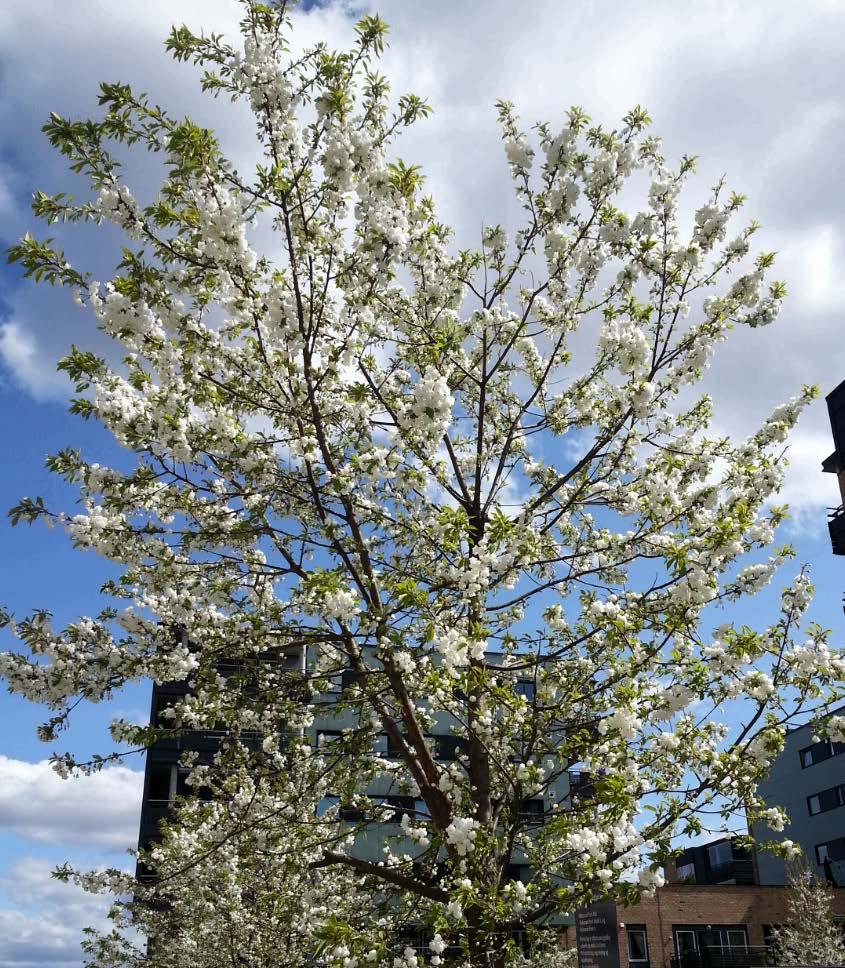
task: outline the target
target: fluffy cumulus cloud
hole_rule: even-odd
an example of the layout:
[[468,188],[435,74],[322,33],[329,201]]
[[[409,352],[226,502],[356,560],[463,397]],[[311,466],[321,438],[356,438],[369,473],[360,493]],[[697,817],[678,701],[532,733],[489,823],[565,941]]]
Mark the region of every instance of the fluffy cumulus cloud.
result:
[[[707,389],[714,395],[721,421],[731,432],[747,434],[777,402],[812,381],[829,390],[842,379],[837,308],[841,301],[842,218],[845,202],[835,166],[845,147],[845,72],[837,41],[845,27],[845,5],[816,0],[797,6],[782,0],[721,0],[682,8],[656,0],[626,6],[607,0],[561,5],[555,0],[537,0],[527,9],[501,0],[409,4],[401,0],[306,4],[297,15],[299,42],[348,43],[353,13],[376,7],[392,27],[384,68],[397,91],[413,90],[430,98],[436,112],[403,143],[402,156],[425,166],[428,187],[461,243],[474,242],[481,223],[507,222],[515,216],[492,103],[499,96],[513,99],[525,120],[560,118],[567,105],[582,104],[601,121],[611,123],[636,102],[648,105],[671,158],[689,152],[699,155],[701,191],[727,171],[731,186],[749,195],[750,214],[765,222],[761,243],[777,251],[792,294],[782,321],[763,334],[736,333],[732,348],[716,361]],[[95,0],[41,5],[9,0],[0,12],[0,53],[6,83],[0,117],[7,166],[2,172],[4,231],[9,239],[30,225],[24,202],[34,186],[56,189],[68,186],[61,164],[46,151],[37,127],[51,109],[79,116],[94,109],[96,83],[102,79],[125,79],[180,113],[190,113],[216,128],[240,165],[247,167],[252,124],[246,114],[203,97],[189,81],[190,67],[170,63],[160,48],[176,9],[164,0],[133,0],[105,9]],[[0,335],[0,357],[10,378],[38,401],[62,397],[67,385],[53,374],[54,361],[71,341],[91,345],[90,321],[66,300],[19,286],[9,296],[11,315]],[[827,434],[825,407],[818,404],[802,424],[803,442],[794,450],[791,496],[801,507],[819,507],[827,490],[817,477],[819,456],[810,446]],[[177,6],[180,21],[232,33],[239,13],[234,0],[185,0]],[[69,250],[91,269],[108,272],[107,245],[101,237],[88,236]],[[150,190],[156,181],[152,165],[134,171],[134,184]]]
[[58,844],[75,844],[119,850],[133,847],[137,839],[143,773],[119,766],[107,768],[90,776],[61,779],[46,761],[31,763],[0,755],[0,830],[34,841]]
[[60,779],[47,761],[32,763],[0,756],[0,829],[4,834],[4,863],[0,863],[0,968],[80,968],[83,962],[80,943],[85,926],[106,927],[107,898],[89,895],[74,885],[63,883],[50,876],[57,863],[67,859],[82,868],[110,865],[125,866],[132,863],[125,851],[136,844],[143,774],[124,767],[111,767],[89,777]]
[[104,899],[86,894],[75,886],[59,882],[52,877],[50,863],[33,857],[20,857],[0,872],[0,968],[78,968],[82,963],[80,945],[83,929],[88,926],[105,927]]

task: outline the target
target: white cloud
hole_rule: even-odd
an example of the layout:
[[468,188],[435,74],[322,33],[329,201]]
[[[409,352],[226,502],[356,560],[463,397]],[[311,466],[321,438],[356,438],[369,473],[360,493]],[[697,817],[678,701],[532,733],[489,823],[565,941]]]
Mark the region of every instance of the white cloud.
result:
[[0,968],[78,968],[82,963],[80,944],[84,928],[90,926],[105,928],[108,897],[87,894],[73,884],[62,883],[51,877],[51,866],[44,860],[21,856],[0,874]]
[[0,326],[0,358],[13,375],[17,383],[39,401],[66,398],[70,389],[70,385],[63,373],[56,370],[56,362],[54,356],[41,350],[32,334],[24,330],[21,325],[13,320]]
[[46,761],[31,763],[0,755],[0,829],[31,840],[59,844],[79,844],[94,847],[124,849],[136,846],[143,778],[143,773],[120,766],[112,766],[92,775],[61,779]]
[[819,317],[818,313],[833,310],[841,306],[845,290],[845,283],[842,278],[842,247],[840,231],[831,223],[819,223],[801,231],[794,231],[786,238],[778,252],[778,273],[792,283],[789,288],[791,305],[807,311],[809,325],[824,325],[824,319]]

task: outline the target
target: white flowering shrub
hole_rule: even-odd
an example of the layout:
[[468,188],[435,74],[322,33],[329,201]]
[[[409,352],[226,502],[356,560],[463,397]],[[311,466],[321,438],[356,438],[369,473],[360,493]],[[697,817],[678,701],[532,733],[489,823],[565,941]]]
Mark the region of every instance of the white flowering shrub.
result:
[[786,922],[775,929],[773,940],[777,964],[787,966],[837,966],[845,964],[845,928],[835,920],[833,905],[833,893],[812,868],[804,857],[792,861],[788,867],[788,883],[789,887],[788,914]]
[[[102,117],[79,122],[52,115],[45,133],[92,186],[91,201],[37,193],[33,208],[48,222],[111,222],[129,238],[111,279],[97,279],[48,242],[27,236],[9,252],[29,276],[69,287],[117,349],[112,360],[73,347],[61,364],[78,389],[71,410],[101,423],[132,456],[124,469],[99,466],[72,448],[50,457],[49,468],[80,488],[81,510],[73,514],[29,498],[11,512],[15,521],[52,523],[120,568],[102,613],[55,629],[46,611],[4,621],[21,642],[0,658],[0,671],[12,691],[52,709],[40,735],[49,742],[82,698],[99,702],[127,681],[188,679],[190,692],[152,726],[115,722],[113,740],[139,748],[190,729],[221,729],[227,736],[211,764],[185,759],[191,783],[212,791],[211,803],[179,802],[164,842],[143,860],[159,877],[121,910],[152,937],[181,938],[175,948],[153,943],[147,964],[230,964],[228,943],[256,934],[246,964],[296,964],[316,952],[332,968],[419,963],[409,930],[428,932],[436,959],[457,948],[472,966],[500,966],[515,955],[513,936],[602,897],[630,901],[655,888],[677,838],[745,811],[750,820],[769,816],[754,790],[792,723],[841,699],[845,661],[820,628],[801,625],[813,590],[803,570],[788,582],[770,624],[754,629],[725,613],[768,583],[792,550],[773,546],[786,437],[816,390],[806,387],[743,441],[713,434],[711,400],[692,391],[732,328],[772,323],[786,288],[769,277],[774,255],[750,252],[756,224],[736,224],[744,200],[719,184],[682,231],[684,189],[695,163],[668,163],[641,107],[608,130],[573,107],[559,124],[523,129],[508,102],[498,104],[506,163],[522,213],[518,226],[488,225],[474,250],[456,251],[415,166],[398,161],[398,137],[429,110],[414,94],[393,99],[376,66],[387,27],[375,16],[361,19],[353,49],[337,53],[321,45],[293,55],[287,4],[246,2],[240,43],[178,27],[167,42],[176,59],[201,63],[207,92],[245,102],[254,114],[260,159],[252,170],[235,170],[211,132],[169,114],[120,83],[101,87]],[[156,197],[135,199],[115,157],[131,148],[163,158],[167,175]],[[355,682],[335,698],[348,726],[331,742],[312,742],[316,702],[349,669]],[[432,745],[437,711],[451,715],[459,754],[444,761]],[[395,809],[365,797],[375,783],[413,803],[384,835]],[[358,835],[377,822],[385,847],[379,863],[367,858]],[[90,940],[100,964],[118,963],[119,936]],[[640,207],[623,211],[620,199],[630,179],[648,184]],[[570,767],[590,776],[589,795],[566,794]],[[65,755],[54,759],[60,772],[100,767]],[[297,648],[308,653],[303,666],[269,660]],[[514,861],[532,872],[518,884],[505,876]],[[88,887],[109,886],[107,875],[84,875]],[[542,817],[522,810],[526,798],[542,802]],[[223,677],[221,659],[247,671]]]

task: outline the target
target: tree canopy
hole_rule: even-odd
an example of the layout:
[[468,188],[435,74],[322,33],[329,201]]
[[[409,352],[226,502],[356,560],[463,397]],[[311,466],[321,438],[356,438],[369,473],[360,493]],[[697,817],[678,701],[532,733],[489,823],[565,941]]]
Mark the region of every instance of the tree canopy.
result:
[[[185,755],[191,783],[212,795],[181,799],[160,843],[143,858],[158,880],[141,886],[119,872],[61,875],[122,893],[115,935],[88,939],[91,964],[236,965],[304,964],[315,951],[330,966],[417,965],[418,953],[400,941],[410,925],[425,932],[435,964],[455,948],[471,966],[500,966],[516,955],[512,938],[602,897],[630,900],[655,887],[677,839],[743,812],[778,829],[784,819],[754,792],[790,725],[813,714],[823,730],[841,730],[842,720],[822,718],[842,695],[845,661],[820,627],[802,625],[813,588],[803,568],[789,578],[769,625],[756,629],[731,621],[729,610],[764,587],[792,550],[772,543],[786,510],[773,503],[786,466],[784,443],[814,387],[778,407],[748,439],[715,434],[711,400],[695,388],[732,328],[773,323],[786,289],[769,278],[775,255],[751,250],[756,223],[737,224],[744,199],[720,183],[694,212],[681,205],[695,159],[667,162],[640,106],[608,129],[574,106],[555,121],[524,128],[510,102],[496,105],[519,221],[504,227],[500,199],[477,247],[458,251],[425,191],[424,172],[397,154],[402,132],[430,112],[416,94],[393,96],[377,67],[388,29],[376,15],[359,20],[351,50],[295,49],[288,3],[244,2],[240,43],[179,26],[166,42],[173,57],[201,65],[208,94],[247,102],[254,114],[258,163],[242,173],[226,158],[213,132],[174,116],[124,84],[102,84],[97,120],[49,119],[46,135],[93,190],[88,200],[37,192],[33,208],[46,222],[111,222],[127,236],[109,281],[70,264],[54,242],[27,236],[9,252],[30,277],[69,287],[116,347],[108,359],[74,346],[60,364],[77,388],[71,411],[102,424],[128,452],[131,467],[103,467],[70,448],[48,458],[49,469],[78,486],[82,508],[75,515],[28,498],[12,511],[14,521],[60,523],[79,549],[92,549],[121,567],[102,613],[54,629],[48,611],[6,620],[24,646],[0,657],[0,671],[12,690],[52,709],[41,737],[50,742],[80,700],[103,701],[125,682],[188,680],[190,691],[153,724],[113,722],[112,738],[133,748],[201,728],[226,734],[212,763]],[[122,175],[127,150],[148,150],[164,167],[156,197],[137,199]],[[394,837],[383,834],[386,807],[364,797],[375,787],[410,799]],[[331,745],[313,737],[328,694],[346,726]],[[448,715],[459,754],[444,763],[430,737],[438,715]],[[380,862],[359,853],[360,831],[376,823],[385,844]],[[552,798],[575,768],[589,778],[590,796]],[[59,771],[100,768],[120,752],[86,763],[56,756]],[[130,938],[133,923],[154,938],[147,958]],[[544,803],[541,824],[521,807],[532,797]],[[517,857],[531,873],[516,881],[506,875]],[[344,670],[355,680],[338,695],[329,690]],[[282,659],[299,648],[307,660],[295,667]]]

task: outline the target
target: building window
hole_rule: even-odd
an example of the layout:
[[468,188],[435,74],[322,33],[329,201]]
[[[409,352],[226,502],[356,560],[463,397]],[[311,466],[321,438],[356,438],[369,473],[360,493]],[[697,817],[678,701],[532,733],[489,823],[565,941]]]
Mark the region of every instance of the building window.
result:
[[357,670],[348,668],[343,670],[341,677],[341,683],[340,688],[344,691],[360,683],[362,676]]
[[643,925],[629,925],[627,928],[627,939],[628,959],[629,965],[633,968],[648,968],[649,962],[646,927]]
[[523,697],[530,702],[534,700],[535,696],[535,684],[533,680],[527,680],[521,679],[516,682],[514,689],[515,693]]
[[808,809],[810,816],[829,811],[843,805],[845,801],[845,785],[839,785],[822,791],[807,798]]
[[317,735],[317,743],[318,747],[323,747],[340,742],[343,738],[343,733],[339,730],[324,730],[320,729]]
[[699,965],[702,958],[707,963],[722,965],[737,965],[736,956],[741,953],[743,957],[748,945],[746,928],[742,925],[729,926],[691,925],[681,926],[673,925],[676,957],[682,966]]
[[379,733],[374,737],[372,745],[372,752],[376,754],[386,754],[388,751],[388,738],[386,733]]
[[319,801],[316,807],[316,814],[318,818],[321,818],[336,807],[339,803],[339,798],[335,796],[326,796]]
[[724,841],[708,847],[708,859],[711,867],[719,867],[730,863],[733,856],[731,841]]
[[826,760],[832,757],[845,753],[845,743],[838,741],[834,742],[828,739],[823,739],[816,743],[802,749],[799,754],[802,768],[806,768]]
[[148,802],[167,802],[172,799],[171,786],[172,765],[158,765],[150,768],[147,795]]
[[393,808],[392,810],[386,809],[379,818],[383,823],[400,824],[404,814],[408,814],[410,819],[412,819],[415,811],[415,802],[414,798],[405,796],[388,796],[383,799],[384,808]]
[[519,819],[524,823],[533,826],[544,824],[545,807],[543,799],[526,799],[521,803],[520,808]]
[[698,952],[698,937],[695,929],[675,929],[675,943],[676,953],[682,964],[692,956]]
[[435,756],[438,760],[450,761],[466,751],[467,744],[467,740],[463,737],[452,735],[439,734],[432,737],[434,742]]
[[694,863],[686,863],[677,867],[677,877],[679,881],[695,882],[695,868]]
[[823,843],[817,844],[815,848],[817,863],[822,864],[827,857],[833,862],[845,860],[845,837],[840,837]]

